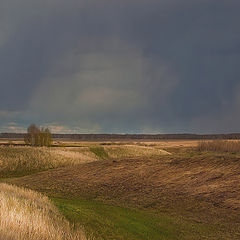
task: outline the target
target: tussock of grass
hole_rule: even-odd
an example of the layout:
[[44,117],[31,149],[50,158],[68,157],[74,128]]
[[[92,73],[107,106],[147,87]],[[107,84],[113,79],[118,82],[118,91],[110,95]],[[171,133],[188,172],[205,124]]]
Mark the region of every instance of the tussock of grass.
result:
[[81,230],[72,230],[68,222],[58,211],[52,204],[47,197],[35,192],[5,184],[0,184],[0,240],[67,240],[65,239],[74,240],[85,240],[86,238]]
[[109,157],[107,153],[103,147],[90,147],[90,151],[96,155],[99,159],[108,159]]
[[240,141],[226,140],[215,140],[211,141],[202,141],[198,143],[197,150],[201,151],[205,151],[222,152],[234,152],[239,153],[240,151]]

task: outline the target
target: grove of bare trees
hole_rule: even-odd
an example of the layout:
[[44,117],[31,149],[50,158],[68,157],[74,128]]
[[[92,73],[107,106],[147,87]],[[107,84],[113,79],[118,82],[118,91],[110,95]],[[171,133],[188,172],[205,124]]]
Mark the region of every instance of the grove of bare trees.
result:
[[29,145],[36,146],[51,146],[52,142],[52,136],[50,130],[47,128],[40,128],[34,124],[32,124],[28,127],[27,132],[27,133],[24,138],[25,143]]

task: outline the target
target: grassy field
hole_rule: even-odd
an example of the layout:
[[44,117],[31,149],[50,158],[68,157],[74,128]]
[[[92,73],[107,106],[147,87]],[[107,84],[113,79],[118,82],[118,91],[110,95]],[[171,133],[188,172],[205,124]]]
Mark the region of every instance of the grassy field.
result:
[[[175,141],[168,144],[164,142],[134,142],[118,143],[114,142],[76,143],[75,147],[64,142],[64,146],[50,149],[38,148],[38,151],[45,151],[51,154],[50,163],[57,160],[57,164],[47,168],[36,167],[34,172],[24,172],[24,164],[20,168],[24,176],[18,177],[14,171],[7,175],[5,168],[0,168],[4,172],[1,176],[14,177],[1,180],[3,181],[34,190],[49,196],[60,211],[68,220],[76,225],[84,226],[87,235],[96,239],[124,239],[128,240],[167,239],[191,240],[204,239],[240,239],[240,170],[239,166],[240,160],[240,154],[236,152],[213,151],[199,150],[197,141]],[[79,154],[89,159],[80,158]],[[28,151],[36,149],[23,148]]]
[[106,204],[92,200],[71,200],[56,198],[54,198],[53,201],[70,221],[80,223],[88,232],[98,236],[98,238],[113,240],[116,239],[130,239],[134,240],[143,239],[150,239],[154,240],[167,239],[177,239],[177,232],[173,223],[167,216],[157,216],[148,212]]
[[0,178],[7,177],[22,176],[30,174],[37,172],[55,168],[60,167],[78,165],[87,162],[96,161],[97,159],[96,155],[90,152],[88,148],[80,148],[78,152],[71,151],[64,148],[50,148],[42,147],[14,146],[0,146]]
[[106,159],[126,158],[142,156],[150,157],[164,155],[168,153],[163,150],[157,149],[150,147],[145,147],[133,145],[119,146],[106,146],[96,145],[95,143],[87,145],[85,145],[78,147],[68,147],[67,143],[64,147],[54,147],[50,148],[42,147],[16,146],[0,146],[0,178],[7,177],[22,176],[32,174],[37,172],[55,168],[69,166],[73,166],[89,162]]

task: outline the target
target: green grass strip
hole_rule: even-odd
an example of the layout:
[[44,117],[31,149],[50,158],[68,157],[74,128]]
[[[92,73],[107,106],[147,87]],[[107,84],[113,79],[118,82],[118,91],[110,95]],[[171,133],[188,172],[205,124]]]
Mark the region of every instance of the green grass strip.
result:
[[168,217],[158,217],[153,214],[143,211],[124,208],[110,205],[94,201],[80,200],[70,200],[54,198],[53,201],[64,215],[72,222],[77,223],[83,226],[87,232],[94,235],[96,239],[117,240],[173,240],[177,239],[174,225]]

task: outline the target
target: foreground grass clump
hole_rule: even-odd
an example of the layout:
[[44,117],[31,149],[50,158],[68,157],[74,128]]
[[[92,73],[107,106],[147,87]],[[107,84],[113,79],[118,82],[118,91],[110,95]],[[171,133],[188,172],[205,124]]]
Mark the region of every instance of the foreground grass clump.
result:
[[95,161],[94,156],[89,155],[83,148],[82,152],[76,153],[62,149],[58,149],[42,147],[36,147],[24,146],[26,147],[18,146],[20,147],[12,146],[4,146],[0,148],[0,177],[6,177],[21,176],[53,168],[67,166],[71,166],[79,164],[84,162]]
[[240,151],[240,141],[228,140],[215,140],[211,141],[202,141],[198,143],[197,150],[201,151],[205,151],[222,152],[232,152],[239,153]]
[[107,153],[103,147],[91,147],[89,148],[91,152],[95,154],[99,159],[109,159],[109,157]]
[[84,240],[86,239],[81,230],[72,230],[67,220],[62,217],[62,216],[49,200],[47,197],[35,192],[5,184],[0,184],[0,240],[67,240],[65,239],[74,240]]

